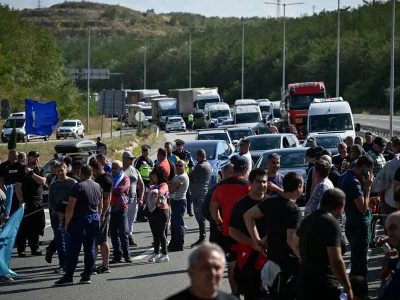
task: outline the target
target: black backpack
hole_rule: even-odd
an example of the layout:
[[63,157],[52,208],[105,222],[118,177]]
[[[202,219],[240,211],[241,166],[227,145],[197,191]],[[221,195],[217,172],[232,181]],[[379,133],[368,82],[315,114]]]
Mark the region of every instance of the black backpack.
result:
[[169,164],[170,168],[170,176],[168,177],[168,181],[171,181],[176,175],[176,167],[174,163],[169,160],[167,160]]

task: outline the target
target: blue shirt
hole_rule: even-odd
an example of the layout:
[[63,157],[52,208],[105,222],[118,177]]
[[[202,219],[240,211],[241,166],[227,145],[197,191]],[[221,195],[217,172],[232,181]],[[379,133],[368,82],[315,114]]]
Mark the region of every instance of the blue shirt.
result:
[[369,222],[370,220],[371,212],[369,208],[365,214],[359,211],[354,200],[361,197],[364,197],[364,192],[363,194],[364,187],[357,177],[356,173],[352,170],[348,170],[348,171],[341,175],[339,178],[337,187],[341,189],[345,193],[346,197],[345,210],[347,221],[347,223],[355,223],[359,225],[361,221],[362,222]]
[[112,174],[112,164],[109,162],[107,162],[105,166],[104,164],[103,170],[107,173]]
[[[283,188],[283,181],[284,175],[277,173],[278,174],[274,177],[268,177],[268,182],[270,182],[280,187],[281,188]],[[278,195],[275,191],[267,190],[267,193],[265,193],[269,196],[276,196]]]

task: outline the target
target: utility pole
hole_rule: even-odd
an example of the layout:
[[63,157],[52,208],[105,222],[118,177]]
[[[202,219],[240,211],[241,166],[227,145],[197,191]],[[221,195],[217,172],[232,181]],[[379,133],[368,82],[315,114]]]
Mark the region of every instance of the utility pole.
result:
[[396,0],[392,0],[392,26],[391,39],[392,37],[391,46],[391,58],[390,79],[390,138],[394,137],[393,136],[393,120],[394,100],[394,73],[395,43],[395,8]]
[[282,1],[278,0],[277,1],[277,18],[281,17],[280,16],[280,2]]
[[244,58],[245,52],[244,52],[245,34],[244,19],[243,17],[241,18],[242,24],[242,66],[241,83],[241,99],[244,99]]
[[88,59],[87,76],[87,108],[87,132],[89,132],[89,128],[90,114],[89,110],[90,108],[90,47],[91,31],[89,26],[88,31]]
[[147,72],[147,39],[144,39],[144,77],[143,75],[144,79],[144,89],[146,89]]
[[340,23],[341,19],[340,10],[340,0],[338,0],[338,9],[337,34],[337,57],[336,76],[336,97],[339,97],[339,89],[340,81],[339,83],[340,71],[340,40],[341,36],[340,31]]
[[316,5],[314,5],[312,6],[313,10],[313,15],[315,15],[315,11]]
[[41,2],[42,1],[38,0],[38,9],[42,8],[41,7]]
[[190,30],[189,35],[189,88],[191,88],[192,82],[191,74],[192,72],[192,33]]

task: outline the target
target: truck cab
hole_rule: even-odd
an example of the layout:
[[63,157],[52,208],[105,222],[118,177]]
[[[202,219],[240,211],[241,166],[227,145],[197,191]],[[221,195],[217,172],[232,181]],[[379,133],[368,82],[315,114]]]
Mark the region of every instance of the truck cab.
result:
[[140,102],[137,104],[127,104],[128,112],[128,117],[126,122],[128,126],[134,127],[138,126],[138,123],[135,116],[139,112],[143,112],[145,116],[145,121],[143,122],[143,126],[145,127],[149,127],[152,122],[152,108],[151,103]]
[[215,128],[221,125],[225,120],[232,119],[232,117],[230,111],[229,105],[226,103],[220,102],[222,103],[207,103],[204,108],[204,113],[203,111],[205,126],[207,128]]

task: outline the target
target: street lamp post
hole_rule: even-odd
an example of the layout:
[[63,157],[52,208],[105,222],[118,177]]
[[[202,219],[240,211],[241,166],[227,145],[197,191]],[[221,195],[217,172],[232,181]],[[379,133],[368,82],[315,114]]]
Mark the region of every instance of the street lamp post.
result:
[[290,6],[304,4],[304,2],[288,3],[280,3],[268,2],[264,2],[265,4],[269,4],[274,5],[283,6],[283,51],[282,58],[283,56],[282,69],[282,94],[284,93],[285,89],[286,81],[285,83],[286,77],[286,6]]
[[391,57],[390,78],[390,136],[392,139],[393,135],[393,120],[394,100],[394,60],[395,40],[395,8],[396,0],[392,0],[392,29],[391,36],[392,40],[391,43]]
[[90,115],[89,111],[90,107],[90,45],[91,31],[89,26],[88,31],[88,57],[87,78],[87,127],[86,129],[88,133],[89,131],[89,125]]
[[144,85],[144,89],[146,89],[147,72],[147,39],[144,39],[144,73],[143,77]]
[[191,76],[192,76],[192,45],[192,33],[190,30],[189,35],[189,88],[191,88],[192,80]]
[[244,99],[244,63],[245,57],[244,59],[245,53],[244,49],[245,41],[245,28],[244,19],[243,17],[241,18],[242,24],[242,63],[241,80],[241,99]]
[[337,57],[336,76],[336,97],[339,97],[339,77],[340,71],[339,73],[340,67],[340,36],[341,38],[340,29],[341,17],[340,12],[341,14],[340,7],[340,0],[338,0],[338,22],[337,27],[338,25],[337,32]]

